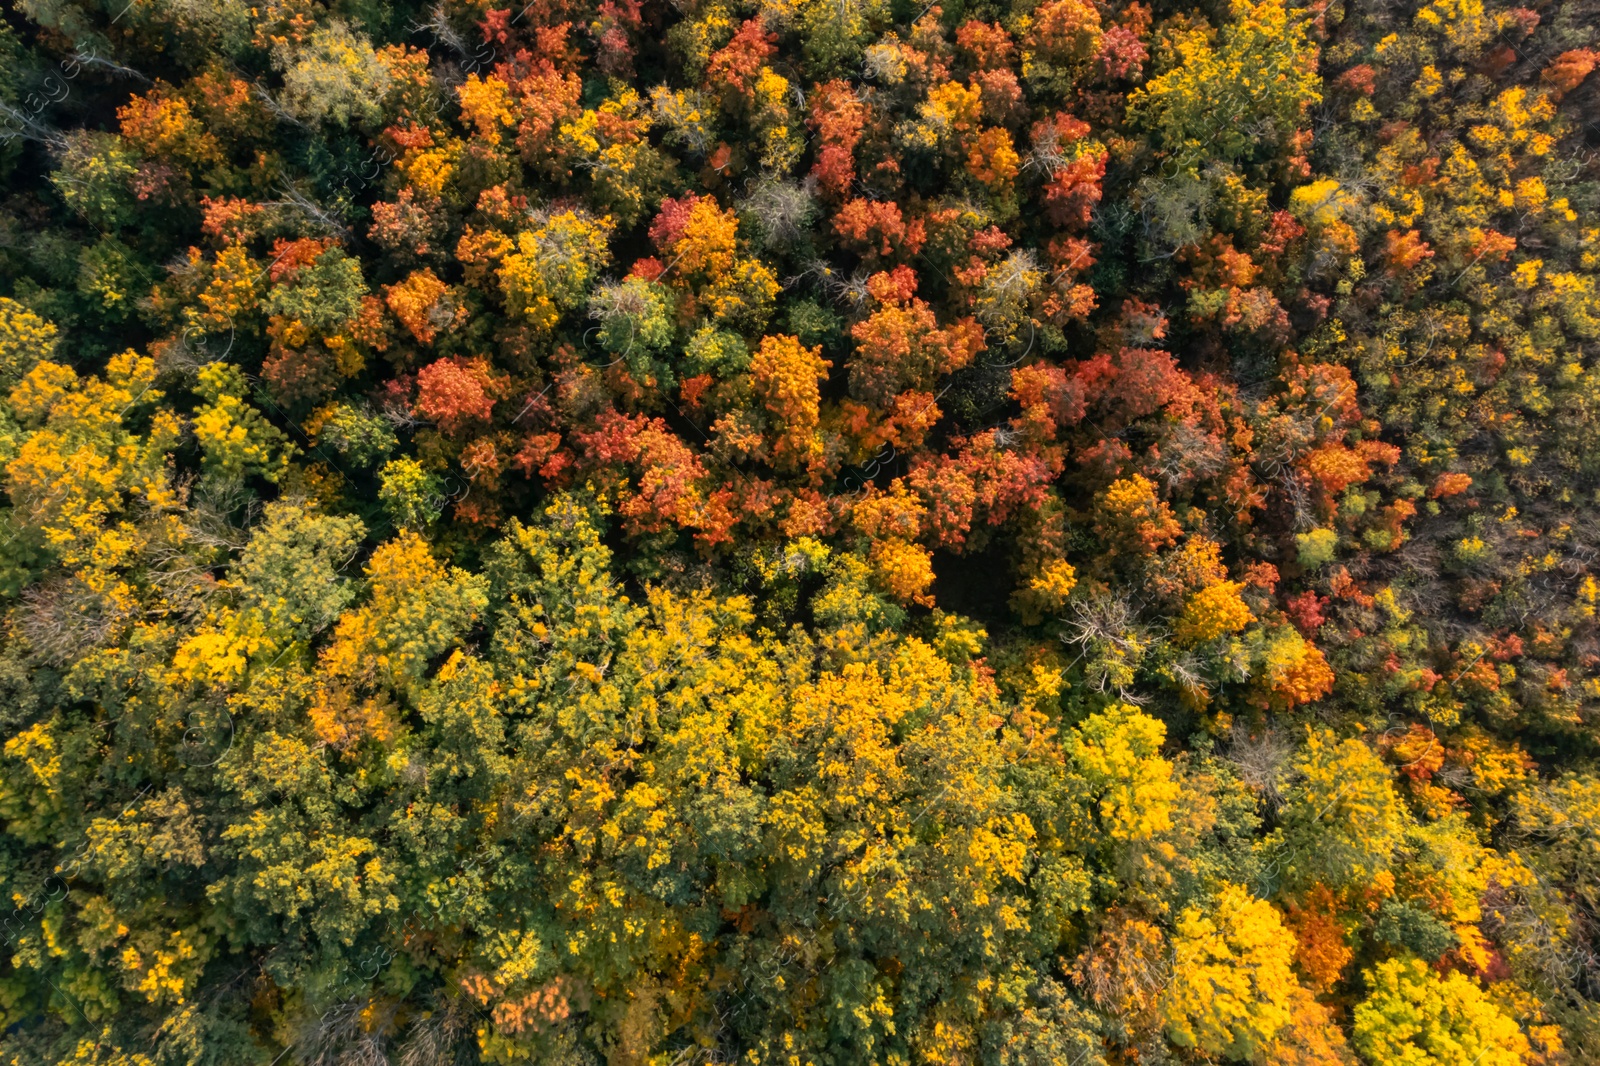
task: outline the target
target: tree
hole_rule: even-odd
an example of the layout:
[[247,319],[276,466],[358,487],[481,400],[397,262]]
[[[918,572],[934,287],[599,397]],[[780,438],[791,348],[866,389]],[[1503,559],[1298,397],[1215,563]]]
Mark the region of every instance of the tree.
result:
[[1283,871],[1286,877],[1308,883],[1315,881],[1337,888],[1362,884],[1389,868],[1410,820],[1394,788],[1389,771],[1367,745],[1357,738],[1339,739],[1329,731],[1310,731],[1292,766],[1297,777],[1283,809],[1284,828],[1278,845],[1283,851]]
[[319,514],[286,501],[274,501],[265,508],[262,523],[229,572],[229,582],[238,588],[242,604],[272,618],[268,628],[285,628],[303,640],[313,636],[335,622],[356,593],[341,572],[353,559],[365,531],[360,522],[352,518]]
[[1290,966],[1295,946],[1294,936],[1283,926],[1277,911],[1266,901],[1253,898],[1241,885],[1224,884],[1207,910],[1189,906],[1179,915],[1173,945],[1172,978],[1161,998],[1168,1032],[1177,1044],[1238,1061],[1254,1061],[1291,1019],[1290,1003],[1298,986]]
[[207,402],[195,411],[194,432],[205,454],[208,475],[225,479],[239,479],[256,473],[269,481],[277,481],[286,469],[295,449],[284,433],[267,421],[260,411],[245,402],[247,383],[239,368],[219,362],[201,367],[196,389]]
[[892,272],[879,272],[868,279],[867,289],[879,303],[879,309],[850,330],[858,346],[856,359],[852,360],[850,382],[853,394],[882,406],[906,388],[927,389],[939,378],[964,368],[984,346],[982,330],[970,316],[944,329],[938,328],[934,313],[925,301],[915,298],[917,275],[907,266],[899,266]]
[[1172,804],[1178,797],[1178,786],[1172,779],[1172,764],[1158,755],[1165,737],[1165,725],[1128,704],[1116,704],[1084,720],[1065,741],[1064,747],[1097,803],[1105,833],[1117,842],[1146,842],[1170,829]]
[[584,305],[595,276],[609,261],[608,239],[613,225],[608,216],[596,217],[570,210],[552,214],[536,228],[522,231],[515,237],[514,250],[505,256],[498,270],[500,286],[510,313],[528,321],[536,330],[548,331],[556,325],[563,313]]
[[297,47],[281,47],[274,50],[274,63],[284,71],[283,105],[296,117],[311,122],[330,121],[341,125],[356,122],[371,125],[379,118],[381,103],[393,80],[366,37],[354,33],[347,25],[336,20],[315,29],[307,41]]
[[393,710],[386,693],[416,698],[429,661],[451,646],[489,603],[483,578],[440,565],[418,533],[408,531],[378,548],[365,568],[369,600],[360,608],[343,613],[335,628],[332,641],[321,653],[319,687],[309,711],[317,736],[336,747],[346,748],[369,738],[382,742],[393,738]]
[[1520,1028],[1469,978],[1455,971],[1441,976],[1414,956],[1386,960],[1364,974],[1369,990],[1366,999],[1355,1007],[1353,1018],[1355,1047],[1370,1060],[1430,1066],[1462,1066],[1474,1062],[1509,1065],[1524,1062],[1532,1049]]
[[1183,168],[1196,167],[1202,159],[1215,157],[1230,161],[1251,158],[1259,145],[1282,145],[1300,125],[1307,107],[1322,99],[1315,70],[1316,48],[1311,42],[1303,19],[1277,0],[1256,4],[1239,0],[1213,46],[1210,34],[1200,29],[1180,31],[1171,44],[1175,65],[1130,94],[1130,115],[1156,132],[1165,151]]
[[752,359],[751,376],[756,394],[774,420],[774,456],[787,465],[809,467],[821,458],[821,445],[815,434],[820,420],[820,383],[832,363],[821,358],[821,347],[804,348],[793,335],[765,336]]
[[1600,1041],[1583,967],[1600,891],[1591,719],[1600,696],[1600,382],[1592,365],[1600,318],[1592,148],[1596,41],[1576,8],[1427,0],[1396,12],[1263,0],[1207,7],[1054,0],[925,9],[870,0],[537,0],[526,8],[411,0],[143,0],[120,12],[73,0],[27,0],[0,23],[0,397],[0,886],[12,905],[0,982],[0,1057],[24,1066],[64,1062],[728,1062],[1046,1064],[1579,1061]]

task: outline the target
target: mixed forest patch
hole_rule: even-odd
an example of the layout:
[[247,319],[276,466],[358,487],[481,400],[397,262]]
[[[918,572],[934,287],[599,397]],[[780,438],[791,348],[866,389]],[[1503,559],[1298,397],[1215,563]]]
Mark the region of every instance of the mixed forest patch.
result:
[[1600,16],[1595,0],[1199,0],[531,0],[6,0],[0,30],[0,871],[9,902],[0,965],[0,1059],[14,1066],[549,1064],[553,1066],[1115,1066],[1231,1062],[1281,1066],[1577,1066],[1600,1063]]

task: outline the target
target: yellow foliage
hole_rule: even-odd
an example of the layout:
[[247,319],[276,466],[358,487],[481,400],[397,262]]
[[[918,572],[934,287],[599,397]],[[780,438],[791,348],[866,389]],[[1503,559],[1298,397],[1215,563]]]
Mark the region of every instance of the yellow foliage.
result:
[[913,602],[923,606],[932,606],[934,601],[926,592],[933,582],[932,555],[927,549],[904,540],[892,539],[873,542],[871,557],[875,577],[880,586],[893,598],[902,603]]
[[323,668],[335,677],[372,682],[385,681],[398,685],[421,675],[428,660],[449,645],[460,625],[475,618],[486,602],[484,580],[456,568],[446,568],[435,559],[426,540],[409,530],[376,549],[366,568],[371,596],[369,603],[340,617],[332,644],[322,653]]
[[1239,632],[1255,621],[1255,617],[1239,595],[1242,583],[1226,581],[1202,589],[1190,597],[1176,625],[1176,635],[1179,640],[1188,643],[1202,643],[1226,634]]
[[1014,609],[1018,610],[1026,624],[1038,624],[1045,614],[1061,610],[1077,583],[1076,569],[1063,558],[1046,561],[1039,570],[1027,576],[1022,587],[1013,592],[1010,601]]
[[1520,1066],[1529,1060],[1530,1045],[1515,1021],[1505,1015],[1474,981],[1458,972],[1440,975],[1414,956],[1386,960],[1365,973],[1370,995],[1353,1012],[1354,1043],[1367,1061],[1404,1066]]
[[1284,807],[1283,818],[1289,831],[1286,843],[1290,853],[1283,869],[1293,878],[1317,879],[1335,889],[1364,883],[1388,869],[1410,823],[1394,787],[1389,767],[1361,740],[1354,738],[1340,740],[1329,730],[1308,731],[1306,744],[1293,764],[1299,778]]
[[1164,146],[1187,167],[1211,157],[1235,158],[1249,154],[1262,140],[1268,130],[1285,139],[1299,125],[1307,108],[1322,99],[1316,65],[1317,51],[1308,34],[1305,17],[1281,0],[1234,0],[1232,21],[1224,26],[1219,40],[1200,28],[1181,33],[1174,43],[1179,65],[1145,83],[1129,97],[1130,114],[1145,120],[1160,133]]
[[207,467],[226,478],[241,479],[253,472],[270,481],[276,481],[286,472],[295,449],[279,430],[266,421],[259,411],[244,401],[245,381],[238,369],[220,361],[201,367],[197,389],[210,401],[195,410],[193,430],[205,454]]
[[457,91],[464,121],[472,124],[483,141],[492,146],[498,146],[502,140],[502,131],[516,126],[516,116],[512,108],[510,90],[504,81],[492,74],[482,79],[475,73],[471,73]]
[[36,365],[50,356],[55,344],[57,333],[55,325],[42,319],[21,304],[9,298],[0,297],[0,386],[13,384]]
[[583,306],[594,279],[610,260],[608,241],[614,226],[609,216],[596,218],[582,211],[568,210],[552,215],[534,230],[521,232],[516,236],[515,251],[505,255],[497,272],[508,310],[542,331],[553,329],[564,312]]
[[815,435],[820,419],[820,385],[832,363],[821,358],[821,346],[804,347],[794,335],[765,336],[752,359],[751,374],[755,391],[775,421],[778,439],[775,454],[792,465],[805,465],[821,455],[821,443]]
[[1065,739],[1064,747],[1096,796],[1104,827],[1111,839],[1123,842],[1147,841],[1172,827],[1172,806],[1179,796],[1179,787],[1172,777],[1172,763],[1158,755],[1166,734],[1164,723],[1127,704],[1116,704],[1079,724]]
[[1098,497],[1100,518],[1095,530],[1112,542],[1112,551],[1124,547],[1123,540],[1139,553],[1150,553],[1175,542],[1182,531],[1169,505],[1157,497],[1155,483],[1137,472],[1128,478],[1116,480]]
[[388,307],[420,344],[431,344],[441,326],[450,324],[454,316],[452,311],[440,302],[450,288],[435,275],[431,269],[425,268],[413,272],[401,282],[386,288],[386,302]]
[[1173,940],[1174,955],[1172,979],[1161,1000],[1168,1034],[1180,1046],[1239,1060],[1252,1060],[1290,1022],[1298,985],[1291,968],[1296,940],[1271,904],[1252,897],[1244,887],[1226,883],[1209,907],[1189,906],[1181,913]]
[[1325,226],[1342,220],[1356,206],[1353,198],[1344,191],[1337,180],[1326,178],[1297,187],[1290,195],[1290,208],[1297,216],[1314,225]]
[[27,436],[6,468],[8,492],[18,518],[41,531],[47,544],[58,553],[63,564],[73,569],[94,561],[97,552],[123,559],[131,547],[123,532],[111,531],[111,540],[101,548],[108,518],[125,507],[127,493],[157,509],[176,505],[176,497],[168,485],[165,459],[180,437],[178,418],[168,410],[158,411],[143,438],[125,431],[121,418],[135,406],[158,401],[163,393],[152,388],[156,373],[153,360],[128,351],[110,359],[105,378],[80,378],[70,367],[41,360],[10,393],[11,408],[25,421],[44,425]]

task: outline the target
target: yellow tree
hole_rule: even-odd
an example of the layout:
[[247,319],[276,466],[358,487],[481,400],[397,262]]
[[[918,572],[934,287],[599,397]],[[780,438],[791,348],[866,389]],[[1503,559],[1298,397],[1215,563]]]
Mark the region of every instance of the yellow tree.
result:
[[1269,902],[1253,898],[1244,887],[1226,883],[1206,907],[1190,906],[1180,914],[1173,940],[1172,978],[1163,995],[1162,1006],[1169,1036],[1177,1045],[1239,1061],[1252,1061],[1291,1019],[1291,1004],[1298,985],[1291,968],[1296,940]]
[[792,469],[813,467],[822,459],[822,443],[817,434],[820,417],[820,382],[825,379],[832,362],[821,358],[821,346],[804,347],[794,335],[765,336],[752,359],[751,374],[756,394],[774,421],[774,457],[782,465]]
[[1234,0],[1231,19],[1216,36],[1200,28],[1180,32],[1172,45],[1179,64],[1141,86],[1129,98],[1129,114],[1157,133],[1166,151],[1184,167],[1194,167],[1206,159],[1236,160],[1252,155],[1260,145],[1283,141],[1298,128],[1307,108],[1321,100],[1316,48],[1309,38],[1305,17],[1282,0]]
[[1354,1045],[1369,1062],[1410,1066],[1518,1066],[1530,1060],[1531,1046],[1515,1021],[1502,1011],[1472,979],[1456,971],[1441,975],[1414,956],[1387,960],[1364,973],[1370,993],[1353,1011]]
[[563,314],[585,305],[596,277],[610,260],[608,242],[613,226],[610,216],[597,218],[576,209],[550,214],[541,224],[516,236],[513,249],[499,265],[499,282],[509,313],[524,319],[542,333],[553,329]]
[[1334,888],[1368,885],[1376,875],[1387,873],[1411,820],[1394,787],[1389,768],[1369,746],[1356,738],[1339,739],[1329,730],[1313,730],[1293,763],[1295,777],[1284,806],[1281,827],[1270,840],[1278,850],[1277,867],[1289,881],[1301,883],[1320,881]]

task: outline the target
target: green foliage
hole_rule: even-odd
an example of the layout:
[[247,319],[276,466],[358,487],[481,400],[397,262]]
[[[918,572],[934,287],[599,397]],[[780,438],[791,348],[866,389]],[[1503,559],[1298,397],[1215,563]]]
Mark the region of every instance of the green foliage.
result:
[[81,214],[92,225],[103,229],[116,228],[132,220],[134,200],[127,183],[137,172],[136,158],[124,143],[112,134],[80,129],[68,135],[61,159],[61,166],[49,175],[57,193],[68,206]]
[[338,20],[316,27],[304,45],[274,49],[274,61],[284,72],[283,104],[291,114],[302,120],[343,125],[353,122],[372,124],[379,119],[381,103],[392,82],[387,68],[380,62],[369,40]]
[[335,246],[324,251],[305,269],[297,273],[292,283],[274,286],[263,302],[263,307],[270,313],[298,323],[314,334],[333,333],[361,311],[361,299],[366,293],[360,263]]
[[397,447],[399,442],[388,420],[380,415],[354,404],[340,403],[322,415],[317,433],[318,444],[330,447],[356,467],[368,467],[387,456]]
[[1282,141],[1300,125],[1306,108],[1322,99],[1315,64],[1315,48],[1308,36],[1304,15],[1279,0],[1266,0],[1259,4],[1236,0],[1231,18],[1218,33],[1199,28],[1176,31],[1168,43],[1173,66],[1133,93],[1129,101],[1130,117],[1156,132],[1164,149],[1180,169],[1192,169],[1213,158],[1229,162],[1251,158],[1260,147]]
[[1353,1028],[1356,1047],[1372,1061],[1414,1064],[1421,1066],[1465,1066],[1477,1062],[1509,1066],[1525,1061],[1529,1043],[1512,1019],[1508,1018],[1472,980],[1456,972],[1441,977],[1414,956],[1385,961],[1365,975],[1369,990],[1367,998],[1355,1008]]
[[444,504],[442,480],[413,459],[403,457],[388,461],[379,471],[380,486],[378,498],[394,523],[400,529],[420,530],[425,528],[437,518]]
[[259,475],[270,481],[277,481],[285,472],[296,449],[283,432],[269,422],[259,410],[245,402],[248,384],[237,366],[215,361],[200,368],[195,390],[206,402],[195,410],[194,431],[205,457],[205,469],[208,476],[229,480],[237,480],[252,475]]
[[1390,900],[1381,906],[1374,932],[1375,939],[1382,943],[1407,951],[1425,960],[1436,960],[1457,945],[1458,939],[1452,930],[1427,910],[1414,903]]
[[333,624],[357,593],[342,571],[354,557],[366,530],[353,518],[317,514],[293,503],[278,501],[266,506],[262,521],[229,573],[229,582],[238,589],[241,605],[267,615],[269,628],[288,628],[300,639],[308,639]]
[[1296,535],[1298,550],[1298,562],[1302,566],[1313,570],[1326,565],[1336,557],[1338,540],[1336,532],[1330,529],[1323,528]]

